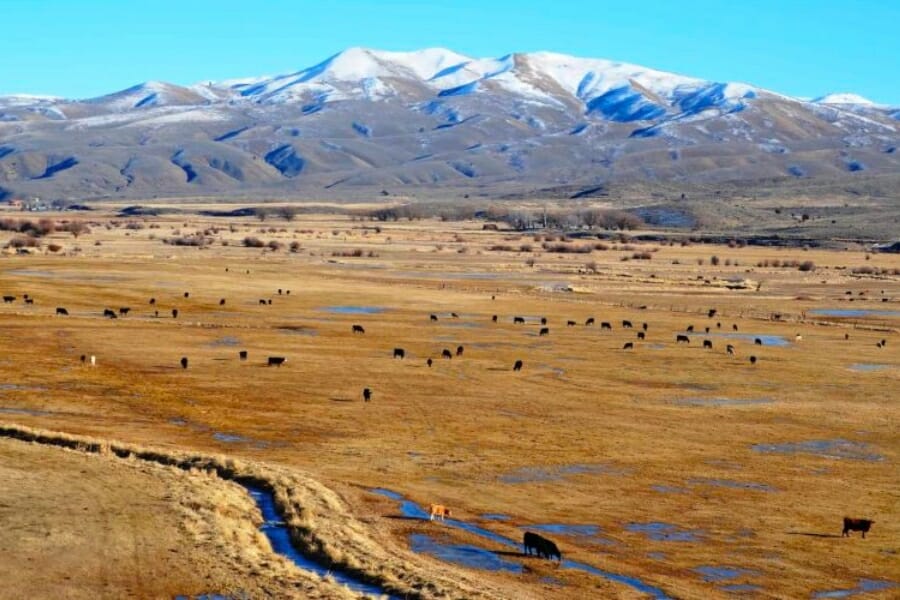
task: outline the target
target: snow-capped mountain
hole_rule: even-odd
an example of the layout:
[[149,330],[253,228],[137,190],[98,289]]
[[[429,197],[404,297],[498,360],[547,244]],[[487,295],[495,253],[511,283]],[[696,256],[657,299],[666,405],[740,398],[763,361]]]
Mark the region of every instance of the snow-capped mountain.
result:
[[544,52],[505,55],[498,58],[471,58],[441,47],[400,53],[353,47],[299,72],[182,86],[153,81],[96,98],[82,100],[21,96],[0,97],[0,196],[23,193],[73,197],[266,191],[277,194],[310,194],[372,188],[518,190],[564,186],[591,186],[617,182],[682,183],[835,177],[898,171],[900,110],[877,105],[855,94],[833,94],[808,102],[742,83],[708,81],[625,63]]

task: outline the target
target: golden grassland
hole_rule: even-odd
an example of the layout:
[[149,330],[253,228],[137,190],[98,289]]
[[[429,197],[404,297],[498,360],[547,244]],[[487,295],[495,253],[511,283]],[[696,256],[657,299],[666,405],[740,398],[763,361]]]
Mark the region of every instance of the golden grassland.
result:
[[[599,526],[598,536],[551,535],[567,557],[651,584],[678,598],[726,598],[728,585],[751,584],[759,597],[804,598],[817,591],[854,588],[861,578],[899,582],[900,340],[896,315],[843,319],[813,315],[816,308],[900,310],[900,280],[897,276],[858,277],[849,270],[858,266],[900,267],[897,256],[862,252],[644,243],[604,242],[611,248],[586,254],[549,254],[531,235],[481,231],[481,223],[425,221],[378,224],[325,215],[305,215],[290,223],[174,216],[147,219],[144,229],[94,226],[85,237],[52,234],[62,253],[0,257],[0,293],[19,296],[0,311],[0,421],[177,452],[219,454],[320,481],[341,499],[334,521],[352,521],[391,556],[384,557],[369,543],[346,563],[401,590],[466,597],[481,585],[489,594],[542,598],[641,597],[627,585],[534,559],[503,556],[526,565],[525,574],[464,570],[406,551],[407,533],[420,532],[501,551],[509,549],[444,525],[398,518],[398,503],[367,491],[382,486],[423,504],[439,501],[457,516],[518,540],[524,526],[546,523]],[[835,440],[849,455],[759,452],[753,446]],[[164,245],[160,239],[218,225],[216,243],[203,249]],[[652,539],[631,525],[661,521],[696,533],[690,540]],[[843,515],[876,519],[868,539],[839,537]],[[243,248],[245,236],[301,244],[298,252]],[[733,579],[705,582],[701,566],[728,566],[746,570]],[[755,266],[774,260],[814,261],[816,271]],[[327,310],[335,306],[376,307],[382,312],[348,315]],[[0,445],[0,466],[15,462],[14,442]],[[783,337],[785,346],[752,344],[761,335]],[[128,316],[104,320],[102,309],[128,307]],[[696,327],[689,346],[674,343],[689,324]],[[441,360],[441,351],[461,345],[464,356]],[[713,350],[701,349],[704,328],[711,327]],[[283,368],[266,367],[266,357],[286,356]],[[62,485],[66,466],[58,466],[50,487]],[[751,339],[722,337],[735,325]],[[329,535],[327,510],[321,510],[322,540]],[[540,315],[547,318],[550,335],[538,336]],[[97,356],[96,368],[81,365],[81,354]],[[504,513],[508,521],[485,521],[484,513]],[[727,289],[734,278],[746,279],[747,289]],[[512,325],[513,315],[532,317],[526,325]],[[407,351],[404,361],[391,358],[395,346]],[[646,250],[651,260],[621,260]],[[167,519],[165,509],[146,507],[156,518]],[[373,390],[373,402],[362,402],[363,387]],[[851,370],[859,365],[881,365],[876,371]],[[366,334],[352,334],[351,324],[363,324]],[[57,305],[70,311],[68,317],[53,316]],[[521,373],[510,370],[517,358],[525,363]],[[511,245],[515,251],[490,251],[496,245]],[[646,321],[647,340],[635,339]]]

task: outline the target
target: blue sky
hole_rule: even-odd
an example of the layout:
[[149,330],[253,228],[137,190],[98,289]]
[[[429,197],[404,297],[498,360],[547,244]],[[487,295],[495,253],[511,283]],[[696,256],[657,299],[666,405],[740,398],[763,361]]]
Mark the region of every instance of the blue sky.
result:
[[245,76],[291,72],[313,64],[346,47],[361,46],[399,51],[439,45],[472,56],[498,56],[514,51],[549,50],[583,56],[614,59],[717,81],[742,81],[791,95],[811,97],[838,91],[853,91],[878,102],[900,105],[900,0],[740,0],[536,1],[499,2],[487,0],[401,1],[211,0],[0,0],[3,46],[0,52],[0,94],[28,93],[89,97],[115,91],[151,79],[183,84]]

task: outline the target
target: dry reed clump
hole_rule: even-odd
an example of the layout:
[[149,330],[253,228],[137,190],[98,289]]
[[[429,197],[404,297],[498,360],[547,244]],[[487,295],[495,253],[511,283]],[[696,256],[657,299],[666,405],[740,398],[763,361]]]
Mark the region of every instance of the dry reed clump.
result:
[[[276,507],[288,528],[294,544],[306,554],[326,565],[349,573],[360,579],[383,587],[387,592],[409,598],[463,597],[468,598],[498,598],[502,595],[487,588],[484,583],[457,569],[445,567],[438,572],[425,566],[415,554],[386,543],[382,537],[376,542],[372,532],[352,515],[338,494],[310,477],[279,467],[214,455],[208,456],[142,447],[125,443],[105,441],[16,425],[0,425],[0,436],[75,451],[122,459],[146,461],[188,472],[259,487],[273,493]],[[340,587],[341,593],[331,597],[354,597],[345,589]]]

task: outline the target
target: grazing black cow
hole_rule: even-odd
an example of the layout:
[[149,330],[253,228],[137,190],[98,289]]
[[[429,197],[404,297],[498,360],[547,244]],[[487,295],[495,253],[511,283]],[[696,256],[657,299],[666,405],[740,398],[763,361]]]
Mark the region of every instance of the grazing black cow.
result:
[[54,314],[59,315],[68,316],[69,314],[66,308],[61,307],[57,307],[56,309],[56,313]]
[[541,317],[540,321],[541,325],[546,325],[547,323],[547,318],[545,317]]
[[622,323],[622,327],[625,328],[631,328],[633,327],[632,323],[628,320],[623,320]]
[[183,369],[187,369],[188,365],[188,358],[186,357],[182,357],[180,361],[180,363]]
[[462,356],[464,351],[464,347],[461,345],[457,347],[456,351],[456,355],[457,357]]
[[279,367],[283,365],[286,361],[286,357],[274,356],[269,356],[267,362],[267,366],[275,366]]
[[130,311],[130,307],[120,307],[119,310],[119,314],[123,316],[126,316]]
[[601,330],[612,330],[611,323],[607,322],[602,322],[601,325]]
[[353,333],[357,333],[364,334],[365,332],[363,326],[357,324],[353,324],[355,325],[352,325],[352,331]]
[[711,340],[703,340],[703,348],[706,349],[712,349],[713,345]]
[[87,356],[84,354],[83,353],[80,357],[80,362],[83,364],[85,364],[87,360]]
[[868,519],[864,519],[844,517],[843,520],[843,526],[842,537],[850,537],[850,531],[860,531],[862,534],[862,538],[866,538],[866,533],[870,530],[871,526],[875,521]]
[[451,317],[454,318],[459,318],[459,315],[457,313],[453,312],[451,312]]
[[567,323],[567,325],[568,327],[572,327],[576,325],[576,322],[572,320],[568,320]]
[[177,310],[179,309],[172,309],[172,315],[173,319],[177,319],[179,311]]
[[686,332],[691,333],[695,332],[694,331],[694,326],[692,325],[690,325],[686,328]]
[[763,344],[762,339],[760,338],[755,338],[754,343],[756,345],[762,346]]
[[268,305],[272,305],[272,299],[268,299],[267,303]]
[[721,322],[717,322],[716,327],[718,328],[716,329],[721,329]]
[[405,353],[404,349],[400,348],[394,348],[393,353],[393,358],[405,359]]
[[116,319],[117,317],[116,312],[110,309],[104,309],[103,316],[112,319]]
[[539,336],[543,336],[548,335],[550,331],[548,327],[542,327],[539,332]]
[[438,321],[438,317],[436,315],[432,314],[430,315],[430,319],[433,323],[434,322]]
[[755,355],[751,355],[750,358],[750,363],[753,365],[755,365],[757,361],[757,357]]
[[735,349],[733,345],[729,344],[726,346],[726,350],[729,355],[734,355],[735,353]]
[[159,317],[159,311],[157,310],[155,310],[155,314],[154,315],[155,317]]
[[885,347],[887,343],[887,341],[886,339],[882,339],[881,342],[882,347]]
[[448,359],[452,359],[453,356],[451,351],[448,349],[443,349],[442,354],[442,358]]
[[244,350],[240,350],[242,351],[239,351],[239,359],[242,361],[246,361],[248,357],[248,351]]
[[223,306],[226,304],[226,300],[225,298],[221,298],[219,302],[220,307],[221,306]]
[[561,553],[555,543],[537,534],[530,532],[525,532],[523,539],[524,550],[526,555],[531,555],[532,549],[536,555],[542,558],[552,559],[555,558],[561,562]]
[[11,303],[15,301],[16,297],[14,296],[10,296],[4,295],[3,298],[4,303]]
[[641,331],[637,333],[637,338],[640,340],[645,340],[645,332]]
[[707,333],[707,335],[710,331],[710,327],[706,326],[708,327],[705,327],[705,333]]
[[733,331],[737,332],[738,330],[738,326],[737,324],[733,324]]
[[156,299],[154,298],[150,298],[149,303],[151,305],[155,305],[156,303]]
[[525,319],[523,317],[519,317],[517,316],[513,318],[513,323],[516,324],[523,324],[525,323]]
[[258,303],[260,304],[258,305],[266,305],[267,303],[265,299],[259,299]]
[[595,321],[596,320],[592,317],[591,317],[587,319],[585,323],[585,326],[589,326],[594,325]]
[[849,340],[849,334],[847,333],[845,333],[844,339],[847,340]]
[[189,292],[184,292],[184,298],[189,298]]
[[712,318],[716,315],[717,311],[717,309],[710,309],[708,312],[708,318]]
[[278,295],[282,295],[283,291],[280,287],[277,291]]
[[882,348],[882,344],[880,341],[876,343],[876,347],[878,348]]
[[623,346],[623,350],[633,349],[634,347],[633,343],[631,342],[626,342]]
[[363,391],[363,398],[365,402],[369,402],[371,400],[372,394],[371,390],[368,388],[364,388]]
[[688,336],[680,334],[676,334],[676,343],[685,343],[689,344],[690,340]]
[[498,320],[498,316],[497,315],[493,315],[492,318],[492,320],[495,324]]
[[648,329],[648,323],[644,322],[642,325],[642,328],[645,333]]
[[32,305],[34,304],[34,299],[32,298],[25,298],[25,304]]
[[29,298],[29,294],[25,293],[27,294],[23,294],[23,298],[26,300],[30,299]]
[[289,290],[286,290],[286,295],[290,295],[291,291],[292,290],[287,289]]
[[433,362],[434,361],[430,358],[428,358],[426,362],[426,363],[429,368],[432,366]]
[[523,366],[523,361],[521,360],[516,360],[514,364],[513,371],[517,371],[515,372],[521,371],[521,370]]

